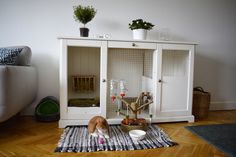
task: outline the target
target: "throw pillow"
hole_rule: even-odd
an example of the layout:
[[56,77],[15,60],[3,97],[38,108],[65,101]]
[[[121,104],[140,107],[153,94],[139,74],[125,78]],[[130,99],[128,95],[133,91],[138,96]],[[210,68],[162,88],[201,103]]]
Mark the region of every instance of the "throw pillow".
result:
[[23,48],[0,48],[0,64],[13,65],[17,64],[16,63],[17,56],[19,55]]

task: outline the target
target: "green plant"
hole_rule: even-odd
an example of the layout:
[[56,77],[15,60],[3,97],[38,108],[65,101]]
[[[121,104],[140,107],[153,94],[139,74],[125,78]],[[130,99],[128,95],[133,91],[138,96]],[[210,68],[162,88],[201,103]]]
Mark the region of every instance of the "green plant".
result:
[[75,6],[73,7],[74,11],[74,16],[75,20],[80,22],[84,24],[84,26],[94,18],[97,12],[92,6],[85,6],[77,5],[79,6]]
[[129,27],[131,30],[138,29],[143,29],[150,30],[156,25],[153,25],[153,24],[149,22],[143,21],[143,19],[135,19],[137,20],[133,20],[130,24],[129,22]]

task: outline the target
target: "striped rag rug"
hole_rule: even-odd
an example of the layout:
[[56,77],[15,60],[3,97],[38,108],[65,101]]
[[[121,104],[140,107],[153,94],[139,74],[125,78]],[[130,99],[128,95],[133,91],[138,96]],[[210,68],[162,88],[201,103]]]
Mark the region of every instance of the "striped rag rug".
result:
[[55,152],[84,152],[107,151],[118,151],[133,150],[148,149],[164,147],[168,147],[176,145],[178,143],[173,142],[164,131],[159,128],[159,127],[152,125],[149,126],[144,139],[140,141],[133,141],[129,135],[129,134],[122,131],[120,125],[110,125],[110,138],[105,140],[104,144],[99,144],[97,138],[92,136],[89,136],[87,128],[87,126],[68,126],[64,131],[58,143],[58,147],[55,150]]

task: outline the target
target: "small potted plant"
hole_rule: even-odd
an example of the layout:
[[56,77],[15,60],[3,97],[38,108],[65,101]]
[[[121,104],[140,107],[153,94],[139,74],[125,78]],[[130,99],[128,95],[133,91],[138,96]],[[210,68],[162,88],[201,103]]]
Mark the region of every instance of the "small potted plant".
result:
[[133,32],[133,39],[140,40],[145,40],[147,35],[147,30],[151,30],[154,26],[152,23],[144,21],[143,19],[135,19],[137,20],[133,20],[130,24],[129,22],[129,27]]
[[82,23],[83,25],[84,23],[84,27],[80,28],[80,36],[83,37],[88,37],[89,33],[89,29],[85,27],[86,24],[92,20],[95,16],[97,11],[91,6],[84,6],[78,5],[73,7],[74,11],[74,16],[75,20]]

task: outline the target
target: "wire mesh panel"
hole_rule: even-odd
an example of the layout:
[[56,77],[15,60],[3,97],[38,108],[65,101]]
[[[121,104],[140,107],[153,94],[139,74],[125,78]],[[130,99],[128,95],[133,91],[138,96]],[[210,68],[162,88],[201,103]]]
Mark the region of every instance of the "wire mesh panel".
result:
[[[152,72],[153,66],[152,68],[153,61],[152,63],[153,57],[153,50],[136,49],[116,48],[111,48],[108,52],[108,82],[109,84],[111,79],[118,80],[125,80],[127,83],[127,88],[128,90],[126,96],[128,99],[133,98],[137,98],[140,93],[141,91],[142,93],[142,76],[152,77]],[[107,92],[109,96],[107,98],[107,109],[108,115],[115,114],[118,108],[119,102],[115,101],[113,103],[110,97],[109,85],[108,88],[108,92]]]

